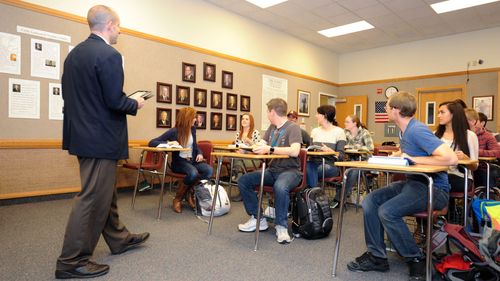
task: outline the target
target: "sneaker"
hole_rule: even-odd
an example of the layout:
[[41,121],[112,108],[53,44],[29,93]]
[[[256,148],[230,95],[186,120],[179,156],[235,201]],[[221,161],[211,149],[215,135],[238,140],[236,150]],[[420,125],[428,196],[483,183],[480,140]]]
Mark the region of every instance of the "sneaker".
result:
[[425,280],[426,278],[426,259],[424,258],[422,259],[416,258],[411,261],[407,262],[409,269],[409,281],[416,281]]
[[275,219],[275,208],[273,207],[268,206],[268,208],[267,206],[263,213],[263,216],[267,218]]
[[369,252],[365,252],[364,254],[357,258],[353,261],[347,264],[347,268],[351,271],[359,272],[374,271],[385,272],[389,270],[389,265],[387,259],[375,257]]
[[[254,232],[256,229],[256,225],[257,221],[255,217],[252,215],[249,220],[245,223],[243,224],[239,224],[238,227],[239,231],[246,232]],[[266,219],[263,217],[261,217],[260,220],[260,224],[259,229],[260,231],[264,231],[268,229],[268,225]]]
[[340,202],[335,199],[334,198],[330,204],[330,208],[333,209],[337,208]]
[[144,181],[138,184],[138,191],[141,192],[152,189],[152,186],[146,181]]
[[289,236],[288,229],[285,227],[280,225],[276,225],[275,228],[276,230],[277,242],[281,244],[287,244],[291,242],[292,240],[293,239]]

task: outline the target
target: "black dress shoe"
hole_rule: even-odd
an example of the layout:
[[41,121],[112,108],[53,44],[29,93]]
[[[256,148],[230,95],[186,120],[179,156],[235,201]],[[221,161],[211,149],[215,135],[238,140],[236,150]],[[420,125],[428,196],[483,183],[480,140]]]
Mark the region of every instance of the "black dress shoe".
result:
[[86,278],[91,278],[101,276],[107,274],[109,271],[109,265],[100,264],[90,261],[84,266],[83,266],[67,270],[56,270],[55,275],[56,279],[66,279],[77,278],[81,279]]
[[122,254],[123,253],[136,247],[144,242],[149,238],[150,234],[149,232],[144,232],[146,233],[136,234],[131,234],[129,240],[120,250],[111,253],[114,255]]

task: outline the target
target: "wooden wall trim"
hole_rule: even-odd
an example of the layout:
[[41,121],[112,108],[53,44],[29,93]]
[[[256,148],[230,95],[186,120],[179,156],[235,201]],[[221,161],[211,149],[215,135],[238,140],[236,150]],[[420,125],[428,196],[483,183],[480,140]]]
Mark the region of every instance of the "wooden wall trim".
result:
[[32,191],[22,192],[12,193],[0,194],[0,200],[23,198],[36,197],[41,196],[54,195],[70,193],[78,192],[82,189],[79,187],[68,187],[66,188],[48,189]]

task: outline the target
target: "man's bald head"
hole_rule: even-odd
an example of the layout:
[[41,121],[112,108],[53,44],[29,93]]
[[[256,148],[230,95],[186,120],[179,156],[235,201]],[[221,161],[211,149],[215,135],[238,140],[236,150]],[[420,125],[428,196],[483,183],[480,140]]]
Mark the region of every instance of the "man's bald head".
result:
[[103,31],[103,30],[108,22],[119,23],[119,16],[115,11],[108,7],[104,5],[96,5],[89,9],[87,16],[87,20],[91,31]]

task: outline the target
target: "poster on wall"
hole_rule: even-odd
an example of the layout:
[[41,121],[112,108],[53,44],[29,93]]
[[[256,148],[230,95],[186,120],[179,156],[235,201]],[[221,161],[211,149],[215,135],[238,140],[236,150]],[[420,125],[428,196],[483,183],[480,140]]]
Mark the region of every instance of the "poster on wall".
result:
[[38,81],[17,79],[9,78],[9,93],[8,116],[10,118],[40,119],[40,82]]
[[60,44],[42,40],[31,38],[31,76],[36,77],[47,78],[56,80],[60,80]]
[[63,120],[63,110],[64,102],[62,96],[61,84],[53,83],[49,83],[48,93],[49,107],[49,120]]
[[3,73],[15,74],[20,75],[21,73],[21,40],[20,36],[6,33],[0,32],[0,72]]
[[265,130],[269,127],[270,123],[267,117],[267,105],[266,105],[268,101],[274,98],[281,98],[287,101],[288,99],[288,80],[280,78],[267,75],[262,75],[262,101],[261,126],[261,130]]

